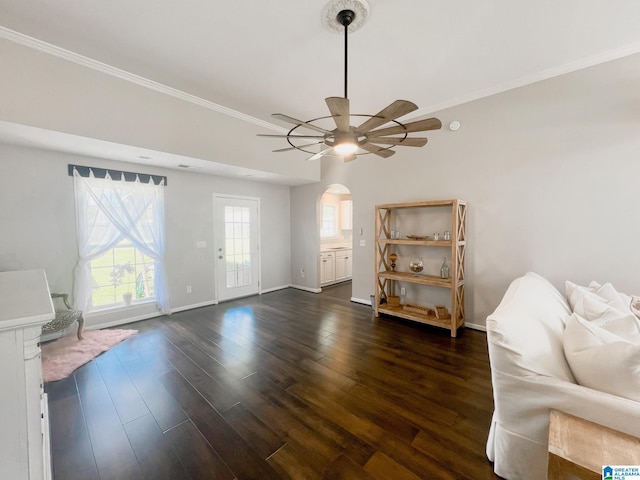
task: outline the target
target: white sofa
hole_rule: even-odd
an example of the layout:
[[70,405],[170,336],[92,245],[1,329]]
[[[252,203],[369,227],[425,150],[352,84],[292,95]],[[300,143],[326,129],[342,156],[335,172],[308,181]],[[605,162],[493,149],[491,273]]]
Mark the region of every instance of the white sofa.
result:
[[556,409],[629,434],[640,437],[640,402],[578,385],[566,359],[563,344],[565,323],[572,313],[565,297],[549,281],[534,273],[528,273],[512,282],[495,312],[487,318],[487,337],[492,376],[494,399],[494,410],[486,450],[487,457],[494,463],[494,473],[508,480],[546,480],[549,419],[550,409]]

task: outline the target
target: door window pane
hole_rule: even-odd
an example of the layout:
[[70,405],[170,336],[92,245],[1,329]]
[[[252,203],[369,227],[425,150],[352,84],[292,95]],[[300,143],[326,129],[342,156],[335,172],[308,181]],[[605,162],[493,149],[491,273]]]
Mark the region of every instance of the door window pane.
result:
[[251,284],[251,263],[250,212],[249,207],[231,206],[225,206],[225,227],[226,263],[226,270],[227,288],[240,287]]

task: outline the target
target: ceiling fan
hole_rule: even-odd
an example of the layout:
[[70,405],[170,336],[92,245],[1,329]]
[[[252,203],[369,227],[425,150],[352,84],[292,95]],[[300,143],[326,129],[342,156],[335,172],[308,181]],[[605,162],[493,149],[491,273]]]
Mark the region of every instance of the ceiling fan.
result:
[[[291,147],[275,150],[274,152],[297,150],[312,154],[307,160],[316,160],[325,155],[333,155],[342,156],[345,162],[355,160],[358,155],[371,153],[387,159],[395,153],[394,147],[399,146],[422,147],[428,142],[427,138],[408,137],[408,133],[436,130],[442,127],[441,121],[435,117],[404,124],[398,121],[400,117],[418,109],[417,105],[409,101],[397,100],[374,115],[351,114],[347,92],[348,50],[348,30],[356,15],[352,9],[344,8],[337,13],[336,19],[344,28],[345,61],[344,72],[344,97],[329,97],[325,99],[331,115],[304,121],[279,113],[272,114],[273,117],[295,126],[285,135],[258,134],[260,136],[286,139]],[[332,118],[336,125],[335,129],[330,130],[317,124],[320,120]],[[350,125],[351,117],[368,117],[356,127]],[[316,152],[307,149],[317,145],[321,145],[320,151]],[[306,134],[298,129],[314,130],[315,134]],[[309,140],[313,143],[301,144],[301,140]]]

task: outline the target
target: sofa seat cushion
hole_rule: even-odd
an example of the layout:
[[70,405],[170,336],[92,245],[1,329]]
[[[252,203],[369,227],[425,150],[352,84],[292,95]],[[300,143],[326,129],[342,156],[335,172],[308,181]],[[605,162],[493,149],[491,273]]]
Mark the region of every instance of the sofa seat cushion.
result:
[[[640,402],[640,331],[636,318],[632,319],[625,317],[600,325],[595,322],[587,320],[574,312],[567,321],[563,343],[567,360],[578,383],[582,385],[597,390]],[[618,331],[626,331],[626,336],[619,336]]]

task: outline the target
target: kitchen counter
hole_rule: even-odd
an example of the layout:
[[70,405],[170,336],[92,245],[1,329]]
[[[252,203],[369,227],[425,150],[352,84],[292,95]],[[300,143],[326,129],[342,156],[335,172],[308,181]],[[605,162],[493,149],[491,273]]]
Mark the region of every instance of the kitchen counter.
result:
[[334,252],[340,250],[351,250],[353,246],[349,245],[345,245],[343,246],[321,246],[321,250],[320,248],[321,253],[324,252]]

